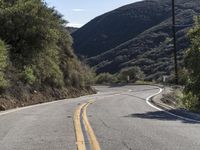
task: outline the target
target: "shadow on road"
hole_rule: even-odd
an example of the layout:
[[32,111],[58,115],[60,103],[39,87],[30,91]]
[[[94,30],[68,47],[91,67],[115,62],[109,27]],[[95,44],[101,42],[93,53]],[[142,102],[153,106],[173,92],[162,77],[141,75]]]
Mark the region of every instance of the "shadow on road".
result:
[[[200,115],[190,116],[194,114],[188,114],[183,112],[177,109],[178,110],[169,110],[168,112],[172,113],[179,116],[195,120],[198,120],[196,121],[192,121],[185,119],[168,114],[166,112],[162,111],[158,111],[143,113],[131,114],[127,116],[123,116],[126,117],[140,118],[145,119],[151,119],[165,121],[181,121],[183,123],[196,124],[200,124]],[[184,114],[179,114],[182,113]]]
[[127,84],[123,83],[125,84],[122,83],[120,84],[111,84],[110,83],[109,88],[119,87],[123,87],[129,85]]

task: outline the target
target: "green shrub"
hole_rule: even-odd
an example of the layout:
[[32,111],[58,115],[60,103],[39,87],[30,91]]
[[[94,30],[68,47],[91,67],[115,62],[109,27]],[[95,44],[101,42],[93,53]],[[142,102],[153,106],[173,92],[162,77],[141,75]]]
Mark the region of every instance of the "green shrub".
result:
[[81,75],[82,83],[81,85],[83,86],[87,86],[91,85],[95,83],[95,78],[96,74],[95,71],[85,64],[82,63],[81,65],[82,67]]
[[5,77],[3,73],[0,73],[0,89],[4,89],[9,86],[9,84],[8,80],[5,79]]
[[77,87],[79,87],[84,84],[83,81],[82,77],[81,79],[81,74],[79,74],[79,71],[78,73],[75,69],[71,74],[71,82],[72,86]]
[[59,65],[58,59],[59,59],[56,51],[50,50],[45,53],[41,54],[40,55],[37,59],[34,66],[34,70],[38,79],[39,84],[42,84],[53,87],[63,87],[64,85],[64,80],[63,73],[60,68]]
[[9,83],[8,82],[6,78],[5,77],[5,72],[8,65],[8,52],[5,45],[3,41],[0,40],[0,88],[4,88],[8,86]]
[[74,58],[68,58],[70,59],[66,59],[63,61],[64,65],[62,63],[61,69],[64,75],[64,82],[66,86],[73,86],[80,87],[89,86],[95,82],[95,76],[96,76],[94,71],[86,65],[87,64],[82,63]]
[[183,98],[182,101],[182,102],[186,109],[193,111],[199,111],[200,106],[200,102],[198,97],[192,94],[192,92],[188,92],[186,93],[185,93]]
[[189,72],[188,71],[186,68],[181,68],[183,69],[180,69],[178,73],[179,73],[179,84],[182,85],[186,85],[188,81]]
[[126,68],[121,70],[119,75],[120,81],[125,82],[129,82],[134,83],[138,80],[143,80],[144,78],[144,74],[139,67],[128,67],[130,68]]
[[103,73],[99,74],[96,78],[96,83],[99,84],[107,84],[114,83],[118,82],[117,76],[115,75],[113,75],[109,73]]
[[200,66],[199,68],[200,60],[200,16],[196,18],[196,26],[192,29],[191,29],[189,33],[189,37],[191,41],[191,45],[189,49],[187,50],[185,58],[185,65],[188,71],[188,78],[187,83],[185,87],[185,97],[183,100],[183,101],[185,105],[188,109],[195,110],[199,109],[200,111],[200,85]]
[[[188,81],[189,75],[189,73],[187,69],[185,68],[180,68],[178,72],[179,77],[178,81],[180,86],[181,85],[186,85]],[[175,82],[175,77],[174,72],[172,72],[167,80],[168,83],[174,84]]]
[[22,77],[23,79],[22,80],[26,83],[31,85],[35,83],[36,79],[35,75],[34,75],[32,67],[28,66],[24,67],[24,69]]

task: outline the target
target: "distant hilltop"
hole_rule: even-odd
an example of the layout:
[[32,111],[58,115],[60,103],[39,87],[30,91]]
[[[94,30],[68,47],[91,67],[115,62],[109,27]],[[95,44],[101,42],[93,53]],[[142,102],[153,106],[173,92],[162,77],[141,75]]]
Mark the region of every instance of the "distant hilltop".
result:
[[[170,74],[173,68],[172,49],[172,33],[171,26],[172,28],[171,17],[171,0],[147,0],[138,2],[121,7],[97,17],[75,32],[72,35],[74,39],[74,48],[76,53],[80,56],[84,56],[89,64],[96,69],[98,73],[106,72],[115,73],[119,72],[123,68],[134,66],[139,66],[146,75],[146,79],[156,79],[163,75]],[[187,33],[194,23],[193,18],[200,13],[200,0],[176,0],[176,19],[178,27],[177,26],[178,57],[180,64],[184,54],[184,49],[188,47],[189,43],[187,39]]]

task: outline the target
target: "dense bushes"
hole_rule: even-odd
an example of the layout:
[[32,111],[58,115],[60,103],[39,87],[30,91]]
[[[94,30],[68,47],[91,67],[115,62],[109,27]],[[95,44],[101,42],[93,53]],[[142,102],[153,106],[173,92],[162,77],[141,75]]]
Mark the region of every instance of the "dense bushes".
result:
[[0,88],[4,88],[8,86],[8,82],[6,78],[5,77],[5,72],[8,65],[8,51],[3,41],[0,40]]
[[[178,75],[179,75],[178,81],[179,85],[183,85],[182,86],[186,85],[188,81],[189,72],[185,67],[181,68],[181,66],[178,71]],[[167,83],[174,84],[175,82],[175,77],[174,70],[173,73],[172,71],[170,75],[167,79]]]
[[32,84],[35,82],[36,78],[34,75],[32,67],[25,67],[23,73],[22,79],[27,83],[31,85]]
[[[91,84],[89,77],[91,77],[90,69],[86,66],[81,64],[73,53],[72,46],[72,40],[65,26],[67,22],[63,20],[61,15],[53,8],[49,8],[42,0],[0,0],[0,38],[10,47],[7,50],[4,43],[0,41],[0,87],[5,87],[9,83],[4,77],[5,73],[10,76],[15,73],[16,78],[10,78],[13,86],[16,82],[20,82],[37,87],[43,87],[47,86],[59,88],[72,86],[75,87],[81,87],[89,85]],[[9,69],[5,72],[5,68],[9,65]],[[11,68],[16,71],[13,72]]]
[[200,63],[200,17],[197,17],[196,21],[196,25],[189,33],[189,37],[191,41],[191,46],[188,50],[186,54],[185,60],[186,68],[187,68],[189,73],[187,85],[186,84],[184,95],[185,93],[185,97],[183,101],[185,105],[188,109],[199,111],[200,109],[200,69],[199,65]]
[[96,83],[99,84],[108,84],[117,83],[118,81],[118,79],[116,75],[113,75],[109,73],[103,73],[99,74],[96,78]]
[[120,72],[116,74],[104,73],[99,74],[96,78],[96,83],[99,84],[105,84],[122,83],[134,83],[139,80],[143,80],[144,79],[144,75],[140,68],[138,67],[128,67],[130,68],[125,68],[120,71]]
[[137,81],[138,80],[142,80],[144,79],[144,75],[140,68],[138,67],[130,67],[128,68],[122,69],[120,72],[119,77],[121,81],[125,82],[129,82],[133,83]]

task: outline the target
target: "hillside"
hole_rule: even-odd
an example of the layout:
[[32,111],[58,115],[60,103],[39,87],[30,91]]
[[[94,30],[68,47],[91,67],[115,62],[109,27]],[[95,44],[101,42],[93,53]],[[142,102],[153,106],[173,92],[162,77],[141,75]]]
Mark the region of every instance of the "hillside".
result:
[[3,110],[11,108],[50,101],[58,99],[63,99],[69,97],[74,97],[94,92],[90,86],[90,69],[79,61],[73,51],[72,46],[72,39],[65,26],[66,22],[58,12],[53,8],[49,8],[45,2],[41,0],[34,1],[30,0],[17,0],[13,1],[1,0],[0,3],[0,75],[0,110]]
[[164,5],[162,6],[158,3],[150,1],[146,2],[140,2],[128,5],[107,13],[94,19],[74,33],[72,35],[74,39],[74,47],[77,54],[85,55],[89,57],[97,55],[122,43],[130,39],[135,37],[142,32],[147,29],[161,22],[166,18],[170,16],[170,9]]
[[[147,79],[159,78],[163,74],[169,74],[172,70],[173,67],[171,33],[171,0],[153,0],[149,1],[145,1],[139,2],[128,5],[107,13],[96,18],[74,33],[73,36],[75,42],[74,46],[77,54],[88,57],[88,63],[96,68],[98,73],[103,72],[117,73],[122,68],[135,65],[140,66],[147,76]],[[182,25],[193,24],[193,16],[194,16],[200,13],[200,0],[180,0],[176,2],[176,13],[177,23]],[[186,37],[186,33],[190,26],[177,27],[178,45],[179,51],[179,59],[181,60],[184,52],[183,51],[189,44]],[[85,36],[89,34],[93,35],[84,41],[80,41],[81,37],[83,40]]]

